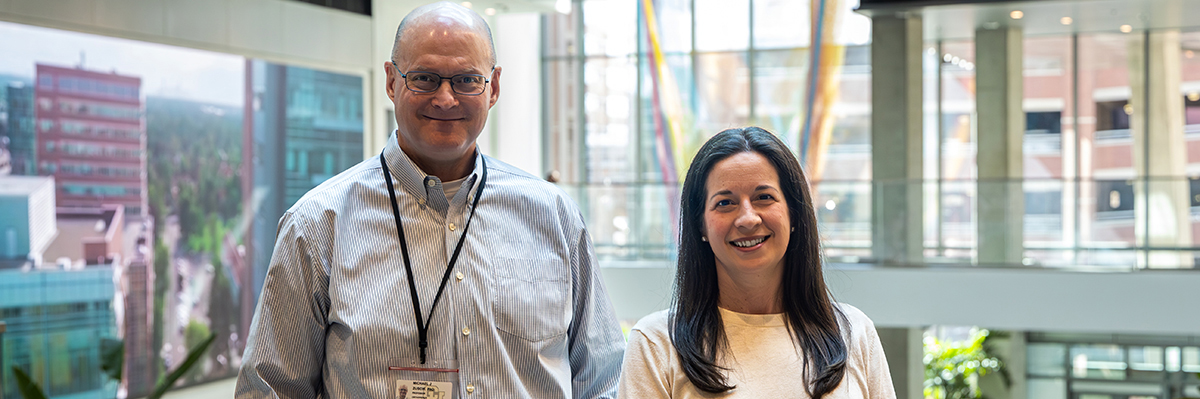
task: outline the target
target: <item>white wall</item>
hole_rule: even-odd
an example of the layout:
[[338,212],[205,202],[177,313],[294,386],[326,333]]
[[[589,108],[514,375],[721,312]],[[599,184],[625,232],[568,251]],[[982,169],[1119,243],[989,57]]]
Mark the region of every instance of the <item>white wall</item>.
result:
[[537,176],[543,176],[541,138],[541,58],[540,47],[541,34],[540,13],[514,13],[495,16],[491,24],[497,51],[498,64],[503,68],[500,100],[492,110],[493,118],[489,123],[489,128],[481,138],[480,145],[486,153]]
[[352,73],[363,73],[370,65],[371,17],[295,1],[275,0],[0,0],[0,20],[110,36],[235,54],[316,68]]

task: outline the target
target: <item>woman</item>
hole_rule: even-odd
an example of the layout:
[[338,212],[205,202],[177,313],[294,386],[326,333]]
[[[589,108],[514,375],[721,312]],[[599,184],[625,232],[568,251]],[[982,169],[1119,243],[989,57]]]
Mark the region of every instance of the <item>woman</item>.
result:
[[823,278],[818,230],[809,187],[797,160],[776,136],[758,127],[724,130],[705,143],[692,162],[683,185],[678,267],[672,308],[644,317],[630,333],[619,390],[620,398],[671,398],[716,397],[759,398],[896,398],[882,348],[871,320],[853,306],[833,303]]

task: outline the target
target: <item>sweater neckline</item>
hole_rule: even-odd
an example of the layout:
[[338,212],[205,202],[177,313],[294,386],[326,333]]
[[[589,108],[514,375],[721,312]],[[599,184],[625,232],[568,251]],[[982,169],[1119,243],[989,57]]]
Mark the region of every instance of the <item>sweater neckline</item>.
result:
[[753,314],[741,313],[718,307],[724,323],[752,327],[779,327],[784,326],[786,317],[784,313],[763,314]]

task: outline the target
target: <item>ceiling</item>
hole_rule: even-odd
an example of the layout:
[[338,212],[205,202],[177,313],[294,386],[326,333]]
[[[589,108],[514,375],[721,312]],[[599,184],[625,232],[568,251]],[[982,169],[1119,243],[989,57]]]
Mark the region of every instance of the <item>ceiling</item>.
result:
[[[925,40],[948,40],[973,38],[976,29],[1012,26],[1022,27],[1026,36],[1061,35],[1076,33],[1121,32],[1122,25],[1127,25],[1132,32],[1165,29],[1186,29],[1200,30],[1200,0],[1043,0],[1039,1],[1018,1],[998,3],[984,3],[931,5],[945,2],[919,2],[915,5],[886,5],[863,7],[858,12],[869,15],[892,14],[902,15],[912,13],[923,16]],[[1020,11],[1020,19],[1013,19],[1013,11]],[[1070,18],[1069,24],[1064,24],[1064,17]]]

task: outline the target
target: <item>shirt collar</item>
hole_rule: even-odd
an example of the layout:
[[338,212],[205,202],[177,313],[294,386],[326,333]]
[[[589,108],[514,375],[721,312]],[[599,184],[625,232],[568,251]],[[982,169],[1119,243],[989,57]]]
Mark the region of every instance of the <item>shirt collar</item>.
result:
[[[387,141],[383,152],[384,158],[393,177],[399,184],[400,189],[419,200],[423,204],[430,201],[429,195],[430,181],[436,186],[443,184],[440,179],[421,170],[399,146],[396,137],[397,131],[393,130]],[[468,198],[473,198],[477,178],[482,171],[482,155],[476,147],[472,172],[467,175],[460,190],[472,190]]]

